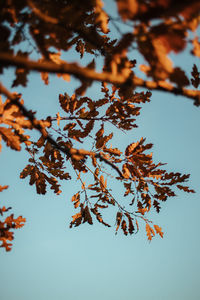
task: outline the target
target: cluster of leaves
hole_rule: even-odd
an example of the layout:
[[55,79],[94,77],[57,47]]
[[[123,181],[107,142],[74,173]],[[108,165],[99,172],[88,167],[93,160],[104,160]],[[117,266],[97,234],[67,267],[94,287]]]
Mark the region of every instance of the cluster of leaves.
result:
[[[37,120],[35,113],[26,109],[20,94],[12,94],[0,84],[0,92],[8,98],[5,102],[0,101],[0,141],[3,140],[7,146],[17,151],[22,150],[22,144],[30,156],[29,163],[20,174],[21,178],[29,177],[29,185],[35,185],[37,194],[46,194],[48,185],[58,196],[61,192],[61,181],[73,179],[70,168],[82,187],[72,197],[74,208],[79,210],[72,218],[70,228],[86,222],[93,225],[93,216],[105,226],[111,227],[103,218],[102,211],[112,206],[116,207],[116,234],[120,227],[125,235],[136,233],[139,228],[139,220],[144,221],[148,239],[151,240],[155,233],[163,237],[162,229],[147,218],[147,214],[153,209],[160,213],[161,203],[174,196],[176,188],[192,194],[195,191],[184,185],[190,176],[164,170],[161,163],[154,163],[151,151],[153,145],[149,143],[145,144],[145,138],[132,142],[123,150],[110,146],[113,135],[113,129],[127,132],[137,127],[136,120],[142,105],[150,101],[151,92],[138,92],[137,86],[185,96],[193,100],[195,105],[200,106],[200,94],[198,90],[200,83],[200,73],[196,65],[193,66],[190,79],[181,66],[174,66],[170,56],[172,52],[179,54],[189,46],[191,50],[191,55],[200,57],[200,44],[196,34],[199,23],[199,13],[200,5],[198,1],[144,0],[117,0],[118,20],[104,11],[102,0],[72,1],[39,1],[3,1],[0,17],[0,28],[1,34],[0,51],[1,73],[10,65],[16,68],[12,86],[27,86],[28,76],[32,70],[40,72],[44,84],[49,84],[49,73],[54,73],[69,83],[72,75],[80,81],[80,85],[71,96],[66,93],[59,95],[60,112],[43,120]],[[10,245],[6,246],[6,240],[13,240],[13,234],[8,230],[20,227],[20,222],[24,222],[24,218],[15,219],[12,214],[1,224],[4,247],[10,251]],[[151,81],[140,78],[135,75],[136,59],[130,59],[129,51],[133,48],[139,51],[146,63],[139,68]],[[77,62],[69,63],[64,60],[62,54],[72,50],[80,54],[80,60],[88,54],[90,58],[87,66],[81,66]],[[101,82],[99,93],[103,97],[95,100],[83,95],[95,80]],[[113,196],[112,187],[108,185],[109,181],[116,181],[124,192],[123,200]],[[33,141],[27,133],[34,129],[42,134],[38,141]],[[99,73],[94,70],[99,56],[103,58],[104,63]],[[120,22],[126,23],[130,28],[130,32],[122,33],[119,26]],[[119,34],[114,39],[110,32],[114,25]],[[31,61],[31,54],[39,56],[37,61]],[[9,209],[1,208],[1,215]],[[25,51],[24,43],[28,45],[29,51]],[[195,89],[189,91],[190,82]],[[107,172],[112,171],[112,175]]]
[[[150,210],[152,205],[159,214],[160,208],[160,202],[165,201],[170,197],[176,196],[171,186],[174,186],[189,193],[194,193],[194,191],[185,186],[181,185],[189,178],[189,175],[182,175],[179,173],[167,173],[165,170],[157,168],[163,165],[160,163],[155,165],[152,160],[152,154],[145,154],[144,152],[152,147],[152,144],[144,144],[145,140],[142,138],[139,142],[130,144],[126,149],[123,158],[119,159],[114,157],[122,157],[121,152],[116,147],[115,149],[103,147],[101,155],[109,161],[113,163],[122,163],[122,172],[120,176],[115,179],[123,183],[124,189],[124,197],[129,196],[129,205],[134,207],[132,211],[126,209],[123,201],[122,200],[123,206],[112,195],[107,186],[107,178],[103,177],[103,172],[100,166],[93,162],[95,168],[94,172],[90,170],[94,176],[95,183],[86,186],[84,181],[82,188],[84,191],[84,200],[81,204],[81,190],[71,198],[75,208],[80,208],[80,211],[74,215],[70,227],[79,225],[87,221],[89,224],[93,224],[91,213],[95,215],[98,221],[106,226],[111,226],[103,221],[102,216],[98,210],[108,208],[109,205],[117,206],[116,223],[116,234],[121,224],[121,228],[125,235],[137,232],[139,228],[138,219],[142,219],[146,224],[147,236],[150,241],[155,234],[150,224],[153,222],[147,219],[146,215]],[[157,233],[162,237],[163,235],[161,228],[157,225],[153,225]],[[91,194],[89,198],[87,192]]]
[[[27,145],[31,144],[29,140],[30,136],[24,134],[25,129],[32,129],[32,125],[30,121],[28,121],[19,108],[15,105],[8,99],[7,99],[3,104],[1,96],[0,99],[0,124],[5,126],[0,126],[0,143],[2,138],[6,143],[6,145],[12,149],[19,151],[21,150],[21,144],[24,143]],[[18,97],[18,99],[20,99],[20,95],[16,97]],[[21,104],[23,104],[23,101],[21,101]],[[1,143],[0,145],[0,151],[1,149]]]
[[[24,103],[22,99],[20,100],[21,95],[15,94],[14,96],[16,100],[15,105],[10,98],[3,102],[1,96],[0,99],[0,152],[2,148],[1,141],[3,140],[7,146],[14,150],[19,151],[22,149],[21,145],[23,144],[27,149],[31,145],[30,136],[24,133],[28,128],[29,130],[33,129],[33,124],[26,117],[20,109],[20,106]],[[15,219],[13,214],[6,217],[4,221],[0,221],[0,235],[1,247],[5,247],[6,251],[11,251],[12,243],[7,242],[14,240],[14,234],[11,230],[15,229],[20,228],[24,225],[25,219],[21,216]],[[0,210],[1,217],[3,217],[5,213],[11,209],[11,207],[7,208],[4,205]],[[49,122],[43,121],[38,120],[37,123],[41,126],[45,128],[45,126],[49,125]],[[7,186],[0,186],[0,192],[9,187]],[[31,117],[33,114],[30,110],[29,113]]]
[[[6,251],[10,251],[12,246],[12,245],[11,241],[14,239],[14,235],[12,231],[14,229],[20,228],[24,226],[24,224],[26,221],[26,219],[21,216],[17,217],[15,220],[14,215],[15,214],[11,214],[11,215],[6,217],[4,220],[0,221],[0,240],[1,244],[0,247],[4,247]],[[4,206],[0,208],[0,213],[1,217],[4,217],[4,214],[12,208],[10,207],[7,208]],[[4,191],[3,190],[8,188],[8,186],[0,186],[0,192]]]
[[[79,212],[74,215],[70,227],[76,227],[83,223],[87,222],[93,224],[92,214],[101,223],[106,226],[111,227],[108,223],[103,220],[101,210],[113,206],[117,206],[116,221],[116,233],[120,226],[125,235],[137,232],[139,228],[138,219],[142,219],[146,223],[146,227],[148,239],[151,239],[154,231],[150,225],[152,222],[145,217],[153,206],[159,214],[160,208],[160,202],[166,201],[168,197],[174,197],[175,193],[172,187],[176,187],[187,192],[195,192],[183,185],[188,179],[190,175],[182,175],[179,173],[168,173],[164,170],[159,168],[162,164],[157,164],[153,163],[152,154],[144,153],[152,148],[153,144],[145,144],[145,140],[143,137],[139,142],[129,144],[123,153],[117,148],[112,148],[109,144],[113,136],[112,132],[106,136],[105,131],[105,123],[108,122],[120,129],[129,130],[136,126],[134,116],[139,114],[140,107],[134,106],[142,102],[149,101],[150,93],[136,93],[130,99],[120,100],[116,94],[117,89],[113,87],[111,93],[104,82],[102,90],[106,96],[96,102],[87,97],[83,97],[77,98],[74,93],[71,98],[68,94],[59,95],[59,101],[62,109],[67,116],[61,117],[60,112],[56,118],[51,118],[51,122],[56,121],[60,129],[55,129],[58,136],[56,141],[61,149],[67,149],[64,160],[63,153],[54,147],[42,137],[36,142],[32,148],[27,148],[32,157],[29,161],[33,164],[27,165],[19,177],[24,178],[30,175],[30,185],[35,184],[37,193],[42,194],[46,193],[46,184],[49,183],[56,194],[61,192],[58,180],[67,180],[71,179],[70,173],[65,173],[64,169],[67,168],[67,162],[71,165],[74,170],[81,185],[81,189],[71,198],[75,209],[79,209]],[[105,172],[103,166],[106,162],[116,173],[115,180],[119,181],[124,189],[124,197],[129,197],[129,203],[132,207],[131,211],[122,204],[112,194],[110,188],[107,187],[107,180],[110,176],[114,182],[113,176]],[[88,146],[91,139],[92,150],[77,149],[77,144],[82,144],[86,137]],[[163,234],[157,225],[153,225],[156,231],[161,237]],[[95,121],[101,121],[101,127],[94,128]],[[43,155],[39,156],[42,148]],[[64,126],[60,126],[64,120]],[[53,177],[47,177],[49,173]],[[125,118],[126,122],[122,122]]]

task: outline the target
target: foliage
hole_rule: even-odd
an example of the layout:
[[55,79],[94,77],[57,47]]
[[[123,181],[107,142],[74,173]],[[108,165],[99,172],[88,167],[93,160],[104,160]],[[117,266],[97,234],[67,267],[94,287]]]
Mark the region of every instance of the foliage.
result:
[[[0,27],[1,35],[0,50],[1,74],[8,67],[15,67],[15,78],[13,78],[12,88],[20,85],[27,87],[29,74],[33,71],[40,73],[44,84],[49,84],[49,74],[53,73],[67,81],[74,77],[80,81],[80,86],[75,90],[73,95],[60,94],[58,98],[62,113],[58,112],[55,116],[49,116],[42,120],[37,120],[36,113],[27,109],[21,94],[12,93],[1,83],[0,91],[7,99],[0,102],[0,140],[4,141],[6,146],[17,151],[26,150],[30,156],[29,162],[20,174],[21,178],[29,177],[29,185],[35,185],[37,194],[45,194],[48,185],[58,196],[61,192],[61,180],[72,180],[74,175],[69,173],[69,164],[75,172],[75,176],[80,183],[80,190],[76,191],[71,200],[77,212],[72,218],[70,228],[86,222],[92,224],[94,219],[106,226],[110,227],[101,214],[106,208],[114,206],[116,210],[116,234],[120,227],[125,235],[137,233],[140,220],[145,223],[148,240],[157,234],[163,237],[162,229],[146,217],[152,209],[160,213],[161,203],[174,196],[176,188],[188,193],[195,192],[184,184],[190,176],[163,170],[163,164],[154,162],[151,150],[154,145],[145,142],[145,138],[129,143],[124,152],[110,144],[113,136],[112,128],[130,133],[137,126],[135,122],[142,105],[150,101],[151,94],[150,90],[158,90],[185,97],[193,101],[196,106],[200,106],[200,93],[198,89],[200,82],[200,73],[196,65],[191,66],[191,79],[180,66],[174,66],[170,56],[172,52],[176,54],[192,49],[187,55],[200,56],[200,45],[197,33],[199,22],[200,2],[192,0],[188,1],[156,0],[115,0],[118,11],[118,17],[114,18],[104,8],[104,4],[102,0],[70,1],[65,0],[53,1],[24,1],[1,1],[1,18]],[[10,251],[13,238],[11,230],[23,226],[25,219],[21,217],[15,218],[12,214],[0,222],[0,234],[1,246]],[[94,81],[102,83],[98,94],[103,96],[98,100],[92,99],[84,94]],[[136,60],[132,58],[131,49],[137,49],[147,63],[138,67],[144,74],[139,77],[134,74],[138,68]],[[116,199],[106,181],[116,181],[124,192],[124,199]],[[65,54],[72,50],[80,54],[80,60],[72,63],[66,61]],[[42,136],[35,142],[27,133],[37,129]],[[96,63],[99,57],[103,58],[104,63],[100,72],[96,72]],[[81,60],[85,55],[90,57],[90,62],[85,66],[81,65]],[[121,33],[121,24],[126,24],[129,29],[127,33]],[[11,208],[1,207],[0,212],[2,216]],[[28,52],[24,50],[24,43],[28,43],[32,50]],[[138,88],[144,88],[147,92],[138,92]],[[106,128],[106,124],[111,124],[110,131]],[[113,28],[118,31],[115,39]],[[187,88],[192,83],[193,89]],[[113,174],[108,174],[105,167]],[[0,190],[8,188],[4,186]]]

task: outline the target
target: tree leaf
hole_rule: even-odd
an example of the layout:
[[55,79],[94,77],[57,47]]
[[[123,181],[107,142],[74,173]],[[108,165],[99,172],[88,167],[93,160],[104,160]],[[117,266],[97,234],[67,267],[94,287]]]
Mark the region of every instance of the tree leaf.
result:
[[163,239],[163,234],[165,233],[162,232],[162,228],[157,225],[154,225],[155,230],[157,234],[159,234]]
[[147,236],[149,241],[151,241],[153,236],[155,236],[155,232],[154,231],[147,222],[146,225],[146,230]]
[[21,150],[20,139],[18,135],[15,135],[11,128],[0,127],[0,134],[5,142],[6,142],[7,146],[8,146],[13,149],[19,151]]

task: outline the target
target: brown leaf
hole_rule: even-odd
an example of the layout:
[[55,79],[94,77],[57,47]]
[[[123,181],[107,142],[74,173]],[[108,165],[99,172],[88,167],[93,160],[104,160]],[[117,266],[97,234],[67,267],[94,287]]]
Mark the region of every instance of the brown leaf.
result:
[[100,27],[103,33],[105,33],[105,34],[109,32],[108,25],[108,16],[104,10],[102,9],[104,4],[103,3],[101,0],[96,0],[96,1],[95,5],[96,4],[94,8],[94,10],[97,16],[96,19],[96,23],[99,24]]
[[46,86],[47,85],[49,84],[49,74],[46,72],[41,72],[41,78],[44,82]]
[[173,69],[173,64],[171,60],[167,55],[168,51],[167,51],[165,46],[163,43],[161,38],[156,38],[152,40],[152,44],[154,48],[155,53],[157,57],[157,63],[155,66],[155,77],[161,80],[165,80],[172,71]]
[[82,58],[84,54],[85,50],[85,44],[80,40],[79,40],[76,45],[76,51],[80,53],[80,57]]
[[157,234],[158,234],[163,238],[164,233],[162,232],[162,228],[157,225],[154,225],[155,230]]
[[192,52],[195,56],[200,57],[200,43],[198,37],[195,37],[193,40],[193,47],[194,47]]
[[12,87],[19,86],[17,85],[21,85],[25,87],[26,87],[27,83],[27,76],[29,72],[28,70],[20,68],[17,68],[15,74],[16,74],[16,78],[13,82]]
[[11,128],[0,127],[0,134],[5,142],[6,142],[7,146],[8,146],[15,150],[19,151],[21,150],[20,139],[18,135],[15,135]]
[[179,87],[183,87],[189,85],[189,80],[185,74],[185,72],[178,67],[176,69],[175,67],[172,73],[171,73],[169,77],[172,82],[176,83]]
[[137,143],[132,143],[126,147],[125,154],[127,156],[131,155],[139,144],[139,142],[135,142]]
[[125,163],[122,168],[124,178],[127,178],[127,180],[130,176],[130,172],[129,168],[128,168],[126,163]]
[[8,185],[2,186],[0,184],[0,192],[4,191],[3,190],[8,188]]
[[146,230],[147,236],[149,241],[151,241],[153,236],[155,236],[155,233],[153,229],[152,229],[148,223],[146,223]]
[[75,208],[79,207],[80,203],[80,193],[79,192],[74,195],[73,196],[71,200],[73,203],[74,201],[74,206]]
[[59,94],[59,101],[60,105],[65,112],[68,113],[69,109],[70,102],[71,100],[70,96],[66,93],[64,94],[65,95]]
[[96,206],[95,208],[92,208],[91,210],[93,214],[95,214],[96,217],[98,221],[104,225],[104,226],[111,227],[108,223],[104,222],[104,220],[103,220],[101,215],[98,211]]
[[57,119],[57,124],[59,127],[61,118],[59,113],[59,111],[56,115]]
[[37,143],[36,143],[38,148],[40,148],[44,145],[45,141],[45,138],[41,135],[42,136],[38,139]]
[[102,122],[101,128],[97,131],[96,136],[97,140],[98,139],[102,137],[104,132],[104,125]]
[[25,222],[26,222],[26,219],[21,216],[18,217],[18,218],[14,220],[15,224],[15,228],[19,228],[23,227]]
[[120,15],[124,22],[125,21],[128,19],[132,19],[137,13],[139,8],[139,4],[137,0],[117,0],[117,3],[118,11]]
[[127,235],[128,234],[126,221],[124,219],[121,224],[121,227],[125,235]]
[[22,178],[22,179],[27,177],[32,171],[34,167],[35,166],[29,165],[27,165],[20,174],[20,178]]
[[160,207],[161,209],[159,202],[156,200],[154,200],[153,205],[155,208],[158,214],[160,211]]
[[72,228],[74,224],[75,228],[76,227],[80,225],[82,221],[82,213],[80,212],[72,216],[73,219],[70,224],[70,228]]
[[113,155],[119,156],[123,153],[117,148],[104,148],[103,151],[109,153]]
[[96,168],[97,164],[97,161],[95,156],[93,155],[91,156],[92,160],[92,163],[95,168]]
[[90,211],[87,205],[84,210],[84,218],[83,223],[86,222],[88,222],[91,226],[93,223],[92,218],[90,212]]
[[196,65],[195,63],[193,66],[193,68],[191,74],[193,77],[191,80],[192,84],[195,88],[199,88],[198,87],[200,84],[200,71],[199,73]]
[[177,185],[177,189],[178,187],[179,189],[184,191],[188,193],[194,193],[196,192],[192,189],[189,189],[189,187],[180,185]]
[[164,47],[166,51],[167,54],[172,51],[173,51],[176,53],[180,52],[181,51],[185,48],[186,44],[185,38],[186,34],[185,35],[185,30],[182,28],[181,27],[176,29],[171,26],[161,23],[162,24],[153,27],[151,31],[152,35],[153,33],[154,38],[159,39],[159,40]]
[[134,227],[132,219],[129,213],[125,213],[126,217],[127,216],[129,223],[129,224],[128,228],[129,234],[133,234],[134,230]]
[[103,190],[105,189],[104,178],[104,176],[102,174],[100,177],[100,185]]
[[116,223],[117,225],[116,230],[116,234],[118,230],[121,223],[122,217],[122,213],[121,212],[117,212],[116,217]]

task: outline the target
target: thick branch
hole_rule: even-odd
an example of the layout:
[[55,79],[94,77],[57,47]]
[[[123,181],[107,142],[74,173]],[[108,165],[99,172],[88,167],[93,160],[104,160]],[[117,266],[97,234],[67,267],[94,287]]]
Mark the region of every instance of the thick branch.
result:
[[46,61],[40,62],[29,60],[21,56],[15,56],[5,53],[0,53],[0,63],[1,63],[6,66],[13,66],[21,68],[23,68],[35,71],[54,73],[66,74],[70,74],[75,76],[92,80],[100,81],[104,81],[115,84],[123,84],[127,78],[121,75],[116,76],[111,73],[107,72],[99,73],[90,68],[84,67],[79,66],[77,63],[67,63],[67,62],[59,64],[50,61]]
[[180,87],[175,87],[168,83],[161,81],[156,82],[154,81],[146,81],[142,79],[135,76],[129,80],[127,77],[122,74],[113,74],[109,72],[105,72],[99,73],[92,69],[86,67],[82,67],[76,63],[65,63],[57,64],[53,62],[49,61],[40,62],[36,61],[28,60],[27,58],[20,56],[15,56],[5,53],[0,53],[0,63],[6,66],[13,66],[35,71],[54,73],[69,74],[73,75],[79,78],[84,78],[90,80],[99,81],[103,81],[114,84],[119,85],[125,85],[132,84],[134,88],[139,87],[147,88],[150,90],[154,90],[166,92],[177,95],[180,95],[194,100],[194,104],[198,106],[200,105],[200,91],[192,90]]

